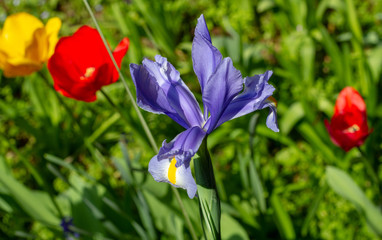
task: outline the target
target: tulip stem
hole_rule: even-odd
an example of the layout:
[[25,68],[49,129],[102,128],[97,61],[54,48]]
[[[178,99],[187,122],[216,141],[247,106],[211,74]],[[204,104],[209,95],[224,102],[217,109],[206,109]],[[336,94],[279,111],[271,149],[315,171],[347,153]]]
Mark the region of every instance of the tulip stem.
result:
[[[99,33],[107,51],[117,71],[126,91],[131,102],[136,112],[144,130],[155,152],[158,152],[158,147],[150,130],[142,114],[139,109],[137,104],[125,80],[124,76],[120,70],[115,60],[108,44],[93,13],[91,8],[87,0],[82,0],[93,21],[97,30]],[[194,240],[196,240],[195,230],[192,225],[186,210],[185,209],[181,199],[179,196],[178,190],[174,187],[172,187],[173,192],[175,193],[176,199],[181,209],[184,216],[186,222]]]

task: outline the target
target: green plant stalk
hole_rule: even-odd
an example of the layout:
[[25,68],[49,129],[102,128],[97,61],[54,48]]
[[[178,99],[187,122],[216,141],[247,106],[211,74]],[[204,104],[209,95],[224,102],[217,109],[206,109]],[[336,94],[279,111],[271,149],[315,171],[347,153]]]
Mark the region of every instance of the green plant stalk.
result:
[[62,100],[62,96],[56,91],[51,83],[50,84],[49,78],[46,74],[46,70],[45,73],[42,73],[42,71],[39,71],[38,73],[41,77],[47,86],[48,88],[52,89],[58,100],[63,107],[64,107],[68,114],[72,119],[75,123],[75,124],[81,132],[82,130],[81,125],[78,120],[78,119],[73,116],[73,112],[72,111],[66,103]]
[[[136,112],[144,130],[155,152],[158,152],[158,147],[145,120],[139,109],[131,92],[125,80],[124,76],[120,70],[113,56],[110,48],[103,34],[93,13],[87,0],[82,0],[93,21],[95,25],[97,30],[99,33],[107,51],[118,73],[130,100]],[[179,196],[178,190],[176,188],[172,187],[173,192],[176,193],[176,198],[184,216],[187,225],[192,235],[193,240],[197,240],[195,232],[188,215],[185,209],[181,199]]]
[[211,158],[209,152],[207,148],[207,136],[203,141],[200,148],[199,147],[198,156],[194,160],[195,174],[198,192],[200,215],[204,234],[206,239],[221,239],[220,221],[221,219],[221,210],[220,201],[216,185],[213,169]]
[[105,38],[91,9],[89,4],[88,4],[87,0],[83,0],[84,3],[95,25],[97,30],[99,33],[107,51],[118,73],[120,78],[119,78],[123,83],[124,87],[133,106],[143,127],[146,134],[154,150],[154,151],[158,151],[158,147],[145,120],[142,115],[129,88],[125,80],[124,76],[120,70],[114,58],[110,48]]
[[[82,127],[80,122],[79,119],[75,118],[72,111],[66,103],[62,98],[62,97],[54,88],[51,84],[49,80],[49,77],[44,74],[40,71],[39,74],[42,78],[48,87],[53,90],[53,91],[61,105],[65,108],[65,110],[71,118],[75,124],[74,124],[77,128],[80,133],[84,136],[83,132],[82,131]],[[89,142],[89,139],[84,139],[84,144],[85,146],[89,151],[93,157],[99,164],[103,165],[105,162],[102,161],[96,154],[95,149],[91,142]]]
[[178,191],[175,187],[171,187],[172,190],[174,194],[179,205],[183,215],[185,218],[186,223],[189,228],[190,233],[193,240],[197,240],[198,239],[195,231],[190,220],[186,211],[183,203],[181,199],[180,195]]
[[360,147],[357,147],[361,155],[361,158],[365,166],[366,170],[369,174],[373,181],[377,186],[378,187],[379,195],[381,194],[382,190],[378,176],[376,172],[373,168],[371,163],[370,163],[368,158],[367,157],[367,156]]
[[[130,118],[128,114],[124,114],[121,110],[113,101],[105,91],[101,88],[100,91],[103,95],[109,104],[118,112],[121,117],[127,124],[132,125],[136,125],[136,122],[131,118]],[[147,144],[146,138],[143,136],[142,135],[140,131],[133,127],[131,130],[136,134],[140,136],[139,138],[142,138],[142,142],[145,144]],[[151,143],[149,141],[149,147]]]

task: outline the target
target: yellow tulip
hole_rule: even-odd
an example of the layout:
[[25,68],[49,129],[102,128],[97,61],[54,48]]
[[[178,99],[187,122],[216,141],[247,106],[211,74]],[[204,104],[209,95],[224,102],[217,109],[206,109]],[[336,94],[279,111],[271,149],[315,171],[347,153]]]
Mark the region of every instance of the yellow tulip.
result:
[[39,19],[27,13],[24,12],[20,13],[14,14],[6,18],[3,28],[0,31],[0,69],[2,69],[5,76],[8,77],[25,76],[41,69],[43,65],[51,56],[54,52],[55,46],[58,40],[58,33],[61,26],[61,20],[56,17],[49,19],[45,26]]

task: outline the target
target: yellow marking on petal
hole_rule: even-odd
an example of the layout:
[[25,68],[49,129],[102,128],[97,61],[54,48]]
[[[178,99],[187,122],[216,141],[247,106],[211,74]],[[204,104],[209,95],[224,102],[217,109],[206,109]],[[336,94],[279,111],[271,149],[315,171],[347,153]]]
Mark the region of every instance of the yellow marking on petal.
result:
[[85,73],[84,76],[79,77],[81,78],[79,79],[84,80],[87,78],[91,77],[95,70],[95,69],[94,67],[90,67],[88,68],[87,68]]
[[267,100],[271,101],[273,104],[274,102],[274,104],[277,108],[277,100],[272,96],[268,97]]
[[356,132],[360,130],[360,127],[356,124],[355,124],[350,127],[342,131],[345,133],[352,133]]
[[176,169],[177,171],[176,165],[175,167],[177,161],[176,160],[174,156],[173,159],[171,161],[168,171],[168,178],[171,183],[176,184]]

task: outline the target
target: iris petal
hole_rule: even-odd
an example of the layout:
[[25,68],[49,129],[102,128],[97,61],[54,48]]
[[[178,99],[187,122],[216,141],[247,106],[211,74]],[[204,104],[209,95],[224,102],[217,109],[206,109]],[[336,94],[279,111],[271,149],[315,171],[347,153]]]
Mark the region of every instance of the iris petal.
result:
[[130,64],[130,70],[133,81],[136,87],[137,104],[143,109],[150,112],[158,114],[165,114],[171,117],[175,121],[183,127],[187,127],[187,123],[183,119],[179,117],[175,111],[170,105],[166,96],[162,89],[160,87],[155,78],[151,75],[149,73],[143,65]]
[[146,105],[156,106],[161,106],[162,110],[159,108],[148,110],[153,112],[154,109],[158,113],[165,113],[185,128],[188,128],[194,126],[201,126],[203,119],[199,105],[192,93],[182,80],[179,73],[167,60],[167,59],[160,56],[156,56],[156,62],[145,59],[142,66],[139,71],[146,74],[136,74],[137,65],[132,65],[131,70],[134,82],[136,83],[137,89],[137,97],[139,92],[146,93]]
[[223,114],[215,128],[219,126],[223,123],[230,120],[250,113],[257,110],[262,109],[269,106],[271,110],[269,114],[267,122],[267,126],[273,130],[273,131],[278,132],[277,121],[275,112],[277,107],[267,100],[273,93],[275,89],[272,85],[268,84],[268,80],[272,75],[272,71],[268,71],[263,74],[257,75],[253,77],[249,77],[245,78],[245,88],[243,92],[235,97],[225,110]]
[[263,102],[259,109],[263,109],[269,107],[269,113],[267,117],[266,123],[267,127],[274,131],[275,132],[279,132],[279,130],[277,120],[277,112],[275,103],[269,100],[267,100]]
[[[197,151],[206,134],[200,127],[195,126],[186,130],[178,135],[175,139],[168,143],[164,141],[159,153],[150,160],[149,167],[149,172],[157,182],[166,182],[171,184],[176,187],[186,189],[189,197],[192,198],[195,196],[197,188],[196,184],[191,172],[190,163],[191,159]],[[175,170],[173,165],[175,162]]]
[[203,94],[203,101],[208,108],[210,112],[210,118],[208,126],[208,134],[214,129],[225,109],[236,95],[242,90],[243,86],[243,80],[240,71],[233,67],[232,60],[229,58],[224,58],[217,68],[215,72],[208,81]]
[[193,67],[201,86],[202,92],[203,93],[205,85],[210,77],[215,71],[222,59],[222,56],[218,49],[212,45],[210,35],[203,15],[201,15],[198,20],[198,23],[195,30],[195,35],[192,46],[192,53]]

